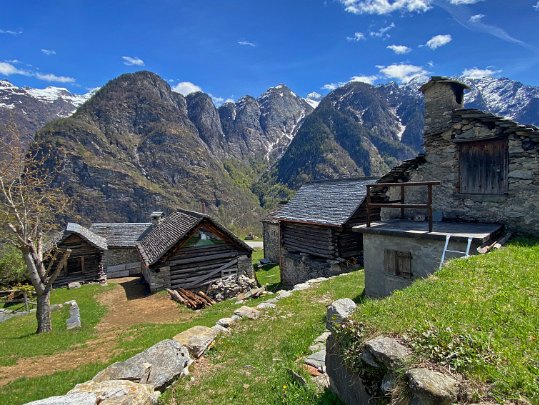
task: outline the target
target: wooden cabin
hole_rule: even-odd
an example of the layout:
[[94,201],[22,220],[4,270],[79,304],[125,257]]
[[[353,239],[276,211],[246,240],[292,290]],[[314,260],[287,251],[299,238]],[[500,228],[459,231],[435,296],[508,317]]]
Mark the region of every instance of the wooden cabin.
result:
[[366,210],[365,205],[366,185],[376,183],[376,178],[360,178],[315,182],[302,186],[294,198],[273,216],[280,223],[281,279],[284,285],[292,285],[317,277],[338,274],[361,262],[362,250],[362,237],[352,231],[352,227],[366,222]]
[[173,213],[164,218],[160,224],[151,228],[138,244],[138,248],[143,262],[143,276],[148,283],[152,292],[168,288],[181,288],[192,289],[204,287],[221,278],[233,275],[245,274],[250,277],[254,277],[251,259],[252,249],[245,243],[228,230],[207,215],[190,211],[181,210]]
[[60,287],[75,281],[82,282],[99,281],[102,274],[102,267],[103,255],[107,248],[107,243],[104,238],[92,232],[86,228],[76,223],[68,223],[67,227],[56,245],[59,250],[71,249],[71,253],[68,260],[67,265],[59,275],[54,284],[55,287]]

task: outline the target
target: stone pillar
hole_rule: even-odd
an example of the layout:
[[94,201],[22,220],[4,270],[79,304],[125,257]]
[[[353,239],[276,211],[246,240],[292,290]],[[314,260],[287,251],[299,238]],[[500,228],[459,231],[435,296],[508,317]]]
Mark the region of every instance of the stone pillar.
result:
[[243,274],[250,278],[254,278],[254,271],[252,261],[250,257],[246,255],[241,255],[243,256],[238,256],[238,276]]

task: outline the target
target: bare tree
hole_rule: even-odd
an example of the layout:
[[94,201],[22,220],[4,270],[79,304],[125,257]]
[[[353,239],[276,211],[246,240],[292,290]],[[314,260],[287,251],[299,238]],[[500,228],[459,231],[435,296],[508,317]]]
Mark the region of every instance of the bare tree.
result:
[[53,283],[62,269],[66,266],[70,251],[58,251],[52,242],[51,235],[58,230],[57,219],[68,214],[70,205],[69,199],[60,188],[51,185],[55,176],[56,166],[44,148],[26,152],[14,126],[10,126],[7,134],[1,134],[0,145],[0,220],[3,242],[11,243],[21,251],[26,265],[29,278],[36,291],[37,299],[36,315],[38,325],[37,334],[52,331],[50,304],[50,296]]

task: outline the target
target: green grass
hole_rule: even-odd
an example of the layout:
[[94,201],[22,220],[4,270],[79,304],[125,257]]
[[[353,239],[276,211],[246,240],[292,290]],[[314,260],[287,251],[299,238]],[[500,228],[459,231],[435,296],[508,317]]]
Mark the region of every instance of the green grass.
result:
[[281,280],[280,279],[280,270],[278,264],[269,264],[258,268],[258,264],[260,260],[264,257],[264,253],[262,249],[255,249],[253,252],[252,259],[255,267],[256,277],[258,281],[261,285],[265,286],[268,291],[275,291],[279,289]]
[[[161,399],[162,403],[253,404],[335,404],[339,401],[329,392],[317,392],[301,365],[301,358],[309,353],[308,348],[325,327],[326,306],[337,298],[352,297],[359,301],[363,288],[364,278],[361,270],[325,282],[312,289],[295,293],[290,297],[279,301],[276,309],[265,311],[262,317],[255,321],[243,321],[233,326],[233,333],[229,336],[221,336],[214,347],[207,355],[207,360],[210,364],[201,375],[197,375],[195,380],[181,379],[171,388],[166,391]],[[307,386],[300,385],[292,378],[289,369],[304,376],[309,382]]]
[[[366,337],[381,333],[399,335],[411,341],[419,360],[428,360],[456,370],[481,386],[496,400],[515,400],[524,397],[535,404],[539,403],[539,242],[535,240],[517,239],[499,251],[465,260],[454,260],[430,278],[415,283],[410,287],[382,300],[367,300],[358,308],[355,319],[364,325],[356,326],[358,335]],[[353,349],[348,355],[354,356]]]
[[70,314],[67,307],[54,311],[52,314],[53,332],[36,336],[37,322],[35,313],[10,319],[0,325],[0,366],[15,364],[18,359],[44,355],[48,355],[67,350],[74,345],[83,343],[94,336],[94,328],[105,313],[106,309],[96,301],[95,296],[110,287],[105,287],[97,285],[86,285],[78,289],[73,290],[63,289],[54,290],[51,296],[51,303],[63,303],[69,300],[76,300],[81,312],[82,329],[67,331],[65,323]]

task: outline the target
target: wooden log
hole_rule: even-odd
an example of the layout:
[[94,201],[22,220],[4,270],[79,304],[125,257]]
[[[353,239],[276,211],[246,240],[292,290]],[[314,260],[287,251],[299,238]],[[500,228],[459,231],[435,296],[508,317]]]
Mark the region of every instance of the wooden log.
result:
[[502,247],[512,236],[512,232],[506,232],[502,237],[491,244],[486,246],[482,246],[477,248],[477,252],[480,254],[484,254],[489,252],[494,249],[498,249]]
[[227,258],[233,257],[239,254],[235,251],[230,251],[230,252],[208,255],[203,255],[198,257],[178,259],[173,260],[169,260],[167,264],[170,266],[185,264],[197,263]]
[[185,295],[181,289],[177,290],[178,294],[184,299],[187,306],[192,309],[197,309],[197,303],[192,300],[186,295]]
[[198,294],[199,295],[206,299],[212,306],[214,304],[217,303],[202,291],[199,291]]

